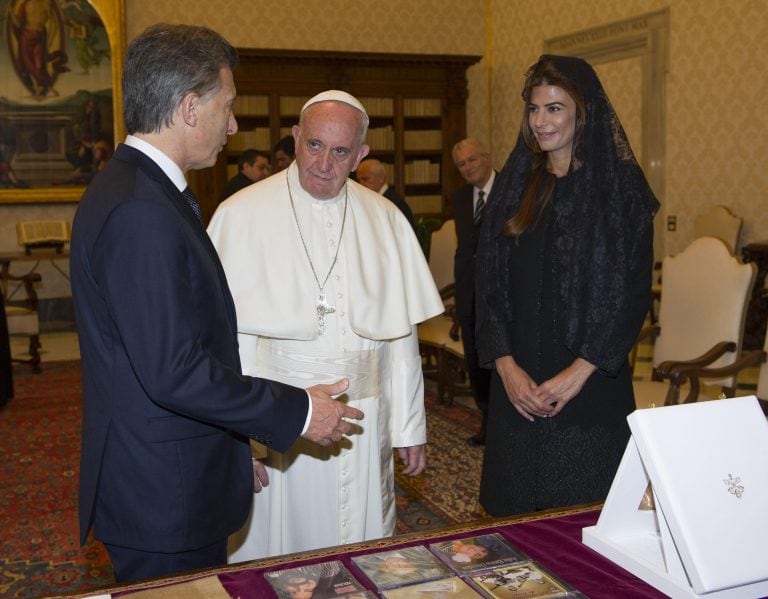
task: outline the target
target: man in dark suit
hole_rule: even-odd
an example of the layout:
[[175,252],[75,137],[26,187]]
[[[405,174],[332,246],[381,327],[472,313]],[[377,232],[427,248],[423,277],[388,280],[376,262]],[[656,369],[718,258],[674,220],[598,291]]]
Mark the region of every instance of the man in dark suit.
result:
[[270,158],[269,154],[252,148],[248,148],[242,153],[238,161],[238,172],[227,183],[221,197],[221,201],[229,197],[241,189],[270,176],[271,172]]
[[456,311],[460,326],[467,371],[474,399],[482,414],[481,430],[466,441],[473,446],[484,446],[490,386],[491,370],[480,368],[475,340],[475,257],[479,230],[485,204],[488,199],[496,174],[492,167],[490,155],[476,139],[468,138],[455,143],[452,153],[454,163],[467,183],[453,194],[452,198],[457,240],[454,269]]
[[149,28],[128,46],[123,73],[123,107],[128,138],[88,187],[75,215],[71,244],[71,278],[82,360],[84,400],[80,487],[80,533],[82,542],[93,525],[94,536],[105,544],[119,582],[147,578],[226,563],[227,536],[242,527],[252,504],[253,492],[268,482],[262,466],[252,463],[249,437],[281,451],[288,449],[300,435],[325,446],[351,432],[351,424],[341,418],[361,418],[362,414],[330,397],[346,390],[346,380],[305,390],[240,374],[234,306],[221,265],[199,218],[199,206],[186,187],[185,172],[210,166],[237,125],[231,109],[235,94],[232,72],[238,53],[221,36],[204,27],[159,24]]
[[386,171],[383,164],[379,160],[373,159],[365,159],[358,166],[355,173],[355,177],[359,183],[385,197],[397,206],[407,219],[411,227],[415,229],[414,214],[404,198],[398,194],[396,190],[387,183]]

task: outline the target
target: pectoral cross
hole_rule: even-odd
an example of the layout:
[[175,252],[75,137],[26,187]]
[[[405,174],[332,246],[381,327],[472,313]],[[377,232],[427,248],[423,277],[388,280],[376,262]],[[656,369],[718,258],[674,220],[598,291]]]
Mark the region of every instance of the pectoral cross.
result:
[[318,301],[316,305],[316,309],[318,320],[319,335],[324,335],[326,330],[325,316],[328,314],[334,313],[336,310],[335,306],[328,304],[326,300],[324,292],[321,292],[318,297]]

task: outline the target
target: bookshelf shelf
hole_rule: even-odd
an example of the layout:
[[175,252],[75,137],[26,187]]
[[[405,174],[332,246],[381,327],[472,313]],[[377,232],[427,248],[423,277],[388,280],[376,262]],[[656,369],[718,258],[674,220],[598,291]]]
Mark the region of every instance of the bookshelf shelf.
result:
[[291,50],[239,49],[240,61],[234,73],[238,94],[234,108],[240,131],[232,137],[212,168],[190,173],[191,184],[200,199],[204,218],[208,220],[212,214],[232,168],[242,150],[250,147],[267,151],[297,123],[300,110],[308,98],[325,89],[342,89],[355,95],[365,106],[370,118],[367,142],[371,147],[371,156],[380,159],[387,169],[390,183],[411,205],[416,215],[445,216],[449,214],[448,198],[463,182],[452,165],[451,150],[454,142],[466,136],[467,68],[479,60],[480,56],[327,52]]

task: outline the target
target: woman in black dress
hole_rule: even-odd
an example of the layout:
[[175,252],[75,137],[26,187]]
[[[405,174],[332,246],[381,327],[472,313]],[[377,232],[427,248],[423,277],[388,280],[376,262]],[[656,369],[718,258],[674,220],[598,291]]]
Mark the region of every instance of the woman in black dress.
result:
[[481,363],[494,369],[480,495],[481,504],[491,515],[502,516],[605,499],[629,437],[626,417],[635,407],[628,356],[649,307],[653,257],[652,220],[658,204],[631,150],[622,127],[592,67],[582,59],[544,55],[528,71],[522,96],[525,104],[519,139],[493,189],[482,227],[477,259],[478,343]]

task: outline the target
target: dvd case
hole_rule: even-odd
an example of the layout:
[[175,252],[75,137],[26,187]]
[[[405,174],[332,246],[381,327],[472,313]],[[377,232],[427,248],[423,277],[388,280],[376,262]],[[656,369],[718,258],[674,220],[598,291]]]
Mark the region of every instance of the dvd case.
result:
[[282,570],[264,573],[264,577],[277,594],[280,599],[294,599],[298,597],[312,597],[312,599],[327,599],[339,597],[375,597],[372,593],[368,592],[364,587],[339,560],[324,562]]
[[462,579],[458,577],[451,577],[392,589],[383,591],[382,596],[386,599],[476,599],[482,596]]
[[512,545],[498,533],[460,538],[434,543],[429,546],[431,551],[455,572],[461,574],[529,560],[527,556]]
[[469,579],[490,598],[499,599],[506,599],[533,598],[540,599],[582,597],[584,596],[533,561],[525,562],[502,566],[469,574]]
[[352,561],[375,586],[381,591],[415,583],[426,582],[432,580],[451,577],[455,574],[450,570],[424,546],[415,546],[400,549],[362,555],[352,557]]

